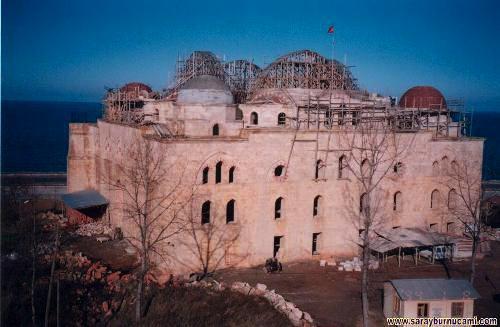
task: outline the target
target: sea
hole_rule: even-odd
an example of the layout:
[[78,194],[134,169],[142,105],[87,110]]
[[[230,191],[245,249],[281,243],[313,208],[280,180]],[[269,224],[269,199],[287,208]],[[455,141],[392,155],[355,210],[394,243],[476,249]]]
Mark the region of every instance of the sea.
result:
[[[1,173],[45,173],[66,172],[68,141],[68,124],[74,122],[96,122],[102,115],[102,104],[97,102],[59,102],[37,101],[14,101],[2,100],[1,105]],[[498,108],[484,109],[475,111],[472,116],[471,135],[486,138],[484,157],[483,178],[487,180],[492,179],[500,179],[500,107]]]

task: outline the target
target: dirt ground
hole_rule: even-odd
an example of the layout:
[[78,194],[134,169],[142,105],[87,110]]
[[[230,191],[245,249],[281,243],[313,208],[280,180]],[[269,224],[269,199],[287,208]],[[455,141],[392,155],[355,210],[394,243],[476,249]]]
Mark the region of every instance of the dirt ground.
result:
[[[318,261],[307,262],[284,265],[283,273],[275,274],[267,274],[260,268],[255,268],[221,271],[216,276],[219,280],[229,283],[236,281],[243,281],[252,284],[263,283],[297,305],[300,309],[310,313],[320,326],[353,326],[360,325],[361,319],[361,303],[360,282],[361,274],[357,272],[339,272],[336,267],[320,267]],[[370,311],[373,325],[380,326],[384,325],[383,308],[383,282],[391,279],[404,278],[462,278],[467,279],[470,265],[468,261],[444,264],[440,263],[431,264],[423,261],[417,266],[408,257],[399,268],[395,259],[391,259],[377,270],[370,272],[371,285],[370,290]],[[500,242],[492,242],[492,255],[478,260],[476,278],[474,285],[482,297],[475,302],[475,314],[480,317],[500,317],[500,302],[493,301],[493,296],[500,293]]]
[[97,241],[95,237],[77,237],[67,244],[65,248],[73,250],[75,252],[82,252],[83,255],[94,261],[99,261],[114,270],[119,270],[126,273],[132,272],[138,265],[138,260],[136,255],[132,254],[128,254],[125,250],[126,247],[130,247],[126,241],[113,240],[101,243]]

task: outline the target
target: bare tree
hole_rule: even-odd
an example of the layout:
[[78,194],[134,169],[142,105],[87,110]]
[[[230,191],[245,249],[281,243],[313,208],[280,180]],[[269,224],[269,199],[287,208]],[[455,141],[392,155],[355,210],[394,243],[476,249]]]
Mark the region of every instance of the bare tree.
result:
[[349,172],[349,177],[356,182],[359,192],[359,202],[352,197],[352,192],[344,192],[345,196],[350,198],[346,199],[347,213],[353,220],[360,232],[362,255],[362,280],[361,285],[363,320],[363,325],[368,326],[369,303],[368,296],[369,279],[368,273],[370,254],[370,241],[374,235],[374,231],[385,223],[384,219],[383,210],[388,200],[392,202],[392,198],[381,186],[381,182],[392,172],[398,169],[402,169],[400,161],[404,158],[405,153],[413,141],[415,135],[397,133],[394,127],[383,118],[375,116],[370,112],[363,112],[361,121],[353,128],[344,130],[339,137],[339,143],[344,161],[339,163],[339,169],[346,168]]
[[122,211],[126,221],[131,223],[129,232],[126,237],[138,252],[140,260],[140,268],[137,278],[138,282],[136,298],[136,320],[140,321],[142,314],[142,302],[144,291],[144,278],[151,268],[153,263],[153,255],[165,260],[168,240],[183,230],[185,225],[182,212],[185,204],[181,201],[183,170],[177,169],[178,165],[172,164],[167,166],[165,149],[161,144],[145,139],[141,139],[134,144],[130,148],[122,163],[117,167],[116,176],[107,176],[105,181],[113,190],[121,194],[123,199],[119,206]]
[[236,200],[230,200],[225,207],[224,214],[218,214],[218,208],[209,200],[203,201],[203,196],[197,195],[192,198],[189,217],[186,227],[186,232],[188,236],[183,243],[186,247],[196,259],[194,269],[201,270],[203,276],[213,272],[218,269],[224,264],[227,266],[232,266],[236,265],[245,259],[246,255],[242,252],[236,249],[241,230],[241,226],[236,215]]
[[448,206],[451,216],[460,222],[464,229],[465,234],[471,238],[472,242],[472,252],[470,272],[470,282],[474,282],[476,255],[480,245],[482,235],[485,229],[484,218],[486,214],[486,209],[481,212],[482,194],[481,169],[477,165],[470,161],[464,160],[454,160],[445,173],[446,179],[445,183],[448,189]]

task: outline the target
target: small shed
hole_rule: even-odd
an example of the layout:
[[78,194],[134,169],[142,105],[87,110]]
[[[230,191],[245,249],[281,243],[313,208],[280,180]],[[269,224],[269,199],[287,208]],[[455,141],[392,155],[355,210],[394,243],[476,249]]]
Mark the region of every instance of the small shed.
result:
[[95,190],[89,189],[61,195],[64,204],[65,214],[68,218],[71,224],[76,224],[89,223],[101,218],[106,212],[107,207],[109,203],[107,199]]
[[474,307],[474,300],[480,298],[479,294],[473,287],[469,281],[458,279],[396,279],[385,282],[384,287],[384,314],[387,318],[392,317],[422,318],[429,317],[473,317]]

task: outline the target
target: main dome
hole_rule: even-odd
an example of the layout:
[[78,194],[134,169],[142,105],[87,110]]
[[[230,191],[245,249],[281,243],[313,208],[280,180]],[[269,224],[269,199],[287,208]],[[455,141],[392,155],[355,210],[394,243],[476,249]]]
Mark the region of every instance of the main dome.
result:
[[351,90],[357,90],[358,86],[348,67],[336,60],[327,58],[322,56],[318,53],[310,50],[301,50],[292,52],[280,57],[264,69],[259,75],[254,84],[253,90],[262,89],[288,89],[297,88],[308,89]]
[[438,109],[442,109],[446,108],[446,100],[442,93],[434,87],[430,86],[416,86],[407,90],[402,96],[399,101],[399,106],[405,108],[415,108]]
[[182,104],[193,104],[197,103],[210,104],[233,104],[233,96],[229,87],[222,80],[217,77],[209,75],[199,75],[201,76],[196,76],[187,81],[179,90],[177,97],[177,103]]

